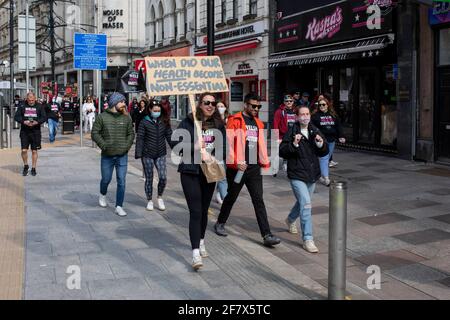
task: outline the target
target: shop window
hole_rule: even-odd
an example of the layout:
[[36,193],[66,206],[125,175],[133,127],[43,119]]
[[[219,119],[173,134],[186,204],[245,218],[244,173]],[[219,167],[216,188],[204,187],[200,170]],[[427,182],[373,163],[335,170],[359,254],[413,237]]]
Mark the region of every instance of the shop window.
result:
[[231,84],[230,90],[231,94],[231,102],[242,102],[244,99],[244,87],[242,82],[234,82],[234,80]]
[[267,101],[267,81],[265,80],[261,80],[260,83],[260,90],[259,96],[260,94],[261,101]]
[[446,28],[448,29],[444,29],[440,30],[439,43],[439,65],[450,65],[450,28]]
[[397,146],[397,84],[394,65],[389,65],[383,68],[382,90],[381,101],[381,145],[392,146]]
[[257,14],[257,0],[250,0],[249,3],[249,14],[252,15],[256,16]]
[[233,19],[238,19],[238,2],[237,0],[233,0]]
[[222,0],[221,3],[221,22],[224,23],[226,22],[226,2],[227,2],[226,0]]
[[258,81],[250,81],[249,84],[250,92],[255,93],[257,95],[259,94],[258,85]]

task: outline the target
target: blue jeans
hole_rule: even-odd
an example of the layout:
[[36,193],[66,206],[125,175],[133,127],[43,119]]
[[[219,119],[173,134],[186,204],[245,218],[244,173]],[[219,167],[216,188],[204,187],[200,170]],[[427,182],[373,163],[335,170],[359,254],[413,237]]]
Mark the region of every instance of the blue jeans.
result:
[[217,189],[220,195],[222,200],[224,200],[227,195],[228,187],[228,183],[226,179],[223,180],[218,182],[217,185]]
[[312,196],[314,192],[315,188],[315,183],[309,184],[299,180],[290,180],[291,186],[297,201],[291,212],[288,217],[289,223],[294,223],[300,216],[300,221],[302,232],[303,237],[303,241],[313,240],[312,215]]
[[329,149],[329,154],[324,157],[320,158],[319,157],[321,173],[322,177],[329,177],[329,163],[330,159],[332,156],[333,155],[336,143],[334,142],[330,143],[329,141],[328,145]]
[[50,143],[53,143],[55,140],[56,133],[58,126],[58,121],[49,118],[48,120],[49,138]]
[[122,156],[116,156],[112,157],[104,156],[101,157],[101,171],[102,179],[100,185],[100,190],[101,194],[105,196],[107,193],[109,184],[111,183],[114,167],[116,170],[117,190],[116,199],[116,207],[118,206],[122,207],[123,205],[125,194],[126,178],[128,162],[128,155],[126,154]]

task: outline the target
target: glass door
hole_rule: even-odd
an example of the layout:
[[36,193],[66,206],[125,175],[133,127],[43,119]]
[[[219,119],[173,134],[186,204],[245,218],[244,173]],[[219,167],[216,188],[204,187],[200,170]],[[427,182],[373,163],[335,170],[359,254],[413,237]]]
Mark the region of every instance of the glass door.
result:
[[362,67],[359,72],[359,107],[358,105],[359,113],[359,142],[362,143],[375,145],[377,143],[376,139],[377,135],[376,133],[377,125],[376,94],[376,88],[377,70],[373,67]]
[[450,68],[446,68],[439,69],[438,95],[438,103],[437,107],[438,111],[438,156],[439,160],[448,161],[450,162]]
[[354,136],[353,132],[354,128],[353,122],[354,112],[354,86],[355,68],[343,68],[339,70],[339,103],[334,106],[343,127],[346,139],[350,142],[354,142]]

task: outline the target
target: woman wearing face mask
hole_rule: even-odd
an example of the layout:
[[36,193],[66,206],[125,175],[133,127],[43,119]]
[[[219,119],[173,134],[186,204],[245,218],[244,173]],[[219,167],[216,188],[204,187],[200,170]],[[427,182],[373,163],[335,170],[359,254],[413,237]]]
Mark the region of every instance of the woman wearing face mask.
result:
[[[216,202],[220,205],[222,205],[227,193],[228,185],[226,177],[225,179],[219,182],[218,181],[217,187],[216,198]],[[222,102],[218,102],[217,107],[218,110],[225,125],[227,124],[228,118],[230,114],[229,111],[228,107]]]
[[297,201],[286,220],[287,225],[290,233],[297,234],[296,220],[300,217],[300,223],[302,232],[303,248],[310,253],[318,253],[319,251],[314,242],[312,226],[312,204],[311,199],[315,189],[315,185],[320,176],[320,167],[318,157],[325,156],[328,152],[328,148],[324,137],[319,130],[311,123],[310,109],[305,106],[301,106],[297,111],[297,122],[289,130],[285,136],[280,146],[280,156],[288,160],[287,174]]
[[325,156],[320,159],[321,176],[320,181],[323,185],[328,186],[330,185],[329,172],[329,165],[330,159],[333,155],[335,147],[336,141],[339,141],[341,143],[345,143],[346,141],[343,134],[343,130],[337,115],[332,107],[332,105],[329,100],[325,98],[318,99],[319,110],[312,116],[312,122],[325,136],[327,142],[329,146],[329,153]]
[[167,153],[166,146],[166,141],[171,145],[172,130],[170,126],[170,120],[164,111],[161,105],[151,101],[146,111],[146,115],[140,123],[137,134],[135,158],[142,160],[145,176],[145,191],[148,202],[146,209],[149,211],[154,211],[153,196],[153,170],[155,166],[159,175],[157,206],[159,210],[164,211],[166,210],[164,202],[162,198],[167,182],[167,174],[166,157]]

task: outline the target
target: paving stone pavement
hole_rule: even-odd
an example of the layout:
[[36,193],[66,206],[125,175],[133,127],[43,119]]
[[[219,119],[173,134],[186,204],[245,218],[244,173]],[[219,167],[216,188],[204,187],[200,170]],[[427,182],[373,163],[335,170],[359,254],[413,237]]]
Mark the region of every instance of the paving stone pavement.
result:
[[[147,212],[140,162],[133,158],[134,152],[130,151],[130,169],[127,178],[126,209],[129,214],[125,219],[114,216],[115,180],[111,184],[108,200],[110,206],[106,209],[99,208],[97,203],[100,176],[99,151],[88,147],[82,149],[74,143],[43,148],[39,162],[38,178],[25,178],[26,248],[24,299],[298,299],[325,299],[327,295],[328,249],[328,189],[319,185],[313,200],[313,217],[315,238],[321,252],[314,256],[302,250],[299,236],[288,234],[284,221],[295,201],[284,172],[275,177],[264,177],[265,198],[272,230],[284,242],[274,250],[263,247],[248,192],[244,189],[227,225],[230,233],[228,238],[217,237],[212,230],[219,207],[214,203],[206,238],[210,258],[205,259],[205,269],[195,273],[190,268],[191,253],[187,226],[189,217],[175,165],[168,165],[168,187],[165,195],[167,212]],[[383,156],[341,151],[337,151],[335,158],[340,167],[332,170],[333,178],[349,182],[347,272],[347,292],[354,299],[450,299],[450,227],[448,223],[450,181],[444,172],[450,172],[449,168],[426,165]],[[367,266],[378,265],[381,269],[381,289],[369,290]],[[67,281],[71,275],[66,272],[69,266],[79,266],[81,273],[81,290],[68,290]]]

